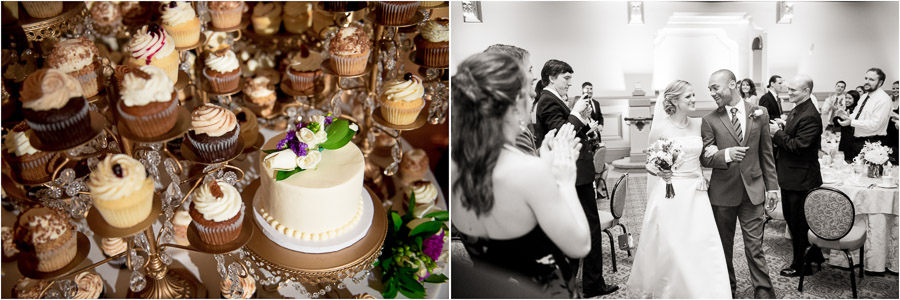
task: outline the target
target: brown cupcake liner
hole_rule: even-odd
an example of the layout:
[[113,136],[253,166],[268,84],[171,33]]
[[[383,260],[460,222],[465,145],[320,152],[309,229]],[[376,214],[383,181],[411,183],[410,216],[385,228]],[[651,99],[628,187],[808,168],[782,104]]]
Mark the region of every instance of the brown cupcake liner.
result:
[[23,1],[22,3],[28,15],[34,18],[50,18],[61,14],[63,9],[63,5],[62,1]]
[[422,109],[423,109],[425,105],[424,99],[421,106],[412,108],[396,108],[382,103],[381,108],[382,115],[385,120],[390,123],[397,125],[408,125],[414,123]]
[[195,154],[205,161],[210,162],[216,162],[230,157],[235,154],[235,148],[240,134],[240,125],[236,123],[235,133],[230,137],[226,139],[214,139],[213,141],[205,143],[195,140],[190,133],[188,136],[189,141],[194,148]]
[[[243,219],[245,216],[245,206],[241,203],[241,208],[238,214],[238,218],[233,223],[222,226],[210,227],[205,226],[199,222],[190,222],[197,230],[201,240],[211,245],[221,245],[229,243],[238,237],[242,227]],[[213,224],[218,225],[222,224],[228,220],[221,222],[216,222]]]
[[[59,122],[46,123],[33,120],[26,119],[26,123],[31,127],[36,137],[45,145],[57,145],[61,148],[65,148],[75,146],[79,138],[87,135],[92,131],[91,122],[88,112],[88,106],[86,103],[82,108],[71,117]],[[71,99],[68,101],[86,101],[82,98],[77,100]]]
[[289,68],[286,73],[287,73],[291,88],[297,91],[303,92],[311,90],[315,88],[316,81],[321,78],[321,71],[311,72],[303,72],[299,75],[293,73]]
[[216,28],[228,28],[237,26],[241,23],[244,5],[228,10],[220,11],[213,10],[209,10],[211,18],[212,26]]
[[61,247],[52,249],[52,250],[44,252],[39,252],[35,254],[38,263],[36,269],[41,272],[50,272],[58,270],[69,264],[77,253],[77,236],[73,233],[75,232],[70,230],[68,240]]
[[223,77],[218,77],[208,74],[208,70],[204,68],[203,74],[207,81],[212,91],[216,93],[221,93],[233,91],[238,88],[241,75],[240,71],[232,75],[227,75]]
[[423,62],[426,66],[437,67],[443,67],[449,65],[449,60],[450,54],[449,47],[445,48],[424,48],[417,51],[422,51]]
[[116,104],[116,108],[124,123],[133,134],[140,137],[145,138],[157,137],[167,132],[172,129],[177,121],[177,112],[178,102],[173,94],[169,106],[157,113],[145,116],[138,116],[132,115],[123,110],[121,106],[125,103]]
[[333,54],[330,61],[335,72],[339,75],[356,75],[364,72],[368,62],[370,51],[367,51],[361,54],[349,56],[342,56],[337,54]]
[[378,1],[380,2],[376,2],[376,16],[379,21],[387,25],[393,25],[404,24],[414,17],[420,3],[419,1],[412,1],[401,3],[393,3]]
[[14,156],[13,154],[5,155],[4,158],[9,164],[13,172],[17,174],[23,179],[29,181],[35,181],[47,178],[50,175],[49,164],[51,160],[55,155],[54,153],[46,152],[39,152],[32,154],[28,154],[21,156]]

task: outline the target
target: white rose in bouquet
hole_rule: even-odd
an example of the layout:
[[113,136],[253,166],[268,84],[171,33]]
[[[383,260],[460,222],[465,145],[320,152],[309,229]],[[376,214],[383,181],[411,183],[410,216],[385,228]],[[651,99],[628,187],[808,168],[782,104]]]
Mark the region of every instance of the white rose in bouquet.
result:
[[296,134],[298,139],[302,142],[308,145],[308,149],[316,149],[317,139],[316,135],[313,131],[309,129],[304,127],[299,130]]
[[290,149],[286,149],[281,151],[269,154],[264,158],[264,162],[265,166],[275,171],[289,171],[294,170],[298,165],[294,162],[297,158],[296,154]]
[[319,151],[315,151],[309,150],[306,156],[296,158],[296,166],[305,169],[314,169],[321,160],[321,154]]

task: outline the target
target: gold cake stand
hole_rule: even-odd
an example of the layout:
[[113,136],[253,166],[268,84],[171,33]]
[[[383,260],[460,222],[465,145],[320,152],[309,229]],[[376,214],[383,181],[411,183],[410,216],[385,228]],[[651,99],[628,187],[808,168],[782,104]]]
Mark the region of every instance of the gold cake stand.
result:
[[49,18],[34,18],[28,15],[22,4],[19,4],[19,21],[24,31],[29,42],[40,42],[46,39],[52,39],[60,37],[63,33],[70,32],[87,17],[89,17],[89,13],[84,2],[68,1],[63,1],[63,12],[56,16]]

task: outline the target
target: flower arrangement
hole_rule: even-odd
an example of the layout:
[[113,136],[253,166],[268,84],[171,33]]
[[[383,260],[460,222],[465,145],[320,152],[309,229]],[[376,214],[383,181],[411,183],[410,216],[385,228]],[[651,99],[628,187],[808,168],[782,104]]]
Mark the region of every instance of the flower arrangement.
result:
[[358,126],[341,119],[335,120],[331,113],[324,115],[318,115],[312,116],[310,122],[299,122],[294,129],[288,130],[285,138],[278,142],[275,149],[261,150],[268,154],[264,159],[265,166],[276,171],[275,180],[280,181],[286,179],[292,175],[308,169],[315,169],[322,158],[321,151],[340,149],[350,141],[358,130]]
[[868,167],[868,172],[867,176],[871,178],[876,178],[881,177],[884,165],[888,164],[889,160],[889,155],[893,152],[890,147],[882,145],[880,141],[873,142],[866,142],[860,153],[854,160],[866,164]]
[[[375,267],[381,267],[382,282],[384,286],[382,294],[384,298],[395,298],[399,292],[409,298],[422,298],[426,297],[424,283],[442,283],[447,281],[448,277],[440,273],[437,263],[442,257],[445,234],[448,228],[446,223],[449,219],[449,211],[439,211],[427,214],[422,218],[416,218],[411,211],[402,216],[392,209],[388,213],[388,230],[382,254],[375,263]],[[409,196],[409,206],[411,210],[415,206],[415,193]]]
[[[678,159],[682,153],[681,146],[672,139],[660,139],[648,147],[647,152],[648,156],[647,163],[649,167],[654,168],[659,171],[671,171],[677,168],[682,162]],[[669,199],[673,198],[675,194],[671,179],[665,179],[666,183],[666,198]]]

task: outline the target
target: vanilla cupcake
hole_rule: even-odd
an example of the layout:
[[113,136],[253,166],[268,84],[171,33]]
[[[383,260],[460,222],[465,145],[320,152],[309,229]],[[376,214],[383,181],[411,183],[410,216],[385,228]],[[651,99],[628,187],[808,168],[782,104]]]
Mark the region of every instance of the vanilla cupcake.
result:
[[381,98],[381,112],[383,117],[387,122],[398,125],[408,125],[414,123],[420,112],[425,106],[424,95],[424,87],[422,83],[422,79],[410,73],[406,73],[402,79],[393,80],[384,84]]
[[275,92],[275,84],[267,77],[262,76],[251,79],[247,78],[243,91],[246,98],[245,104],[255,112],[257,112],[261,115],[268,115],[272,112],[277,96]]
[[93,28],[99,35],[108,36],[114,34],[119,26],[122,25],[122,15],[117,4],[107,1],[99,1],[92,4],[90,11],[93,24]]
[[16,242],[23,252],[33,253],[37,261],[36,270],[40,272],[52,272],[63,268],[73,260],[77,251],[77,238],[75,229],[70,223],[67,215],[55,209],[44,207],[37,207],[28,210],[19,215],[14,233]]
[[369,36],[359,26],[350,26],[340,29],[330,42],[329,47],[329,53],[331,57],[331,66],[338,75],[356,75],[364,72],[369,59],[372,43]]
[[144,167],[140,162],[129,156],[121,154],[106,156],[91,173],[87,184],[92,198],[94,207],[98,210],[105,221],[115,228],[126,228],[134,226],[148,218],[152,207],[154,188],[154,183],[149,177]]
[[264,3],[260,2],[255,5],[251,18],[254,30],[257,34],[264,35],[271,35],[279,31],[282,19],[282,4],[275,2],[268,2]]
[[160,6],[162,25],[169,34],[171,34],[175,42],[175,47],[187,47],[192,46],[198,43],[200,34],[201,26],[200,21],[190,3],[182,1],[171,1]]
[[29,129],[27,123],[20,123],[13,128],[4,138],[4,147],[3,158],[6,160],[14,174],[27,181],[37,181],[48,180],[51,173],[51,167],[50,160],[57,155],[51,152],[43,152],[36,149],[31,145]]
[[77,291],[72,299],[100,299],[104,293],[105,287],[102,278],[96,273],[90,271],[86,271],[77,275],[74,279],[77,287]]
[[189,211],[193,225],[198,231],[200,239],[204,242],[213,245],[222,245],[233,241],[240,233],[243,221],[245,208],[240,193],[231,185],[221,180],[213,180],[201,186],[193,198]]
[[411,213],[417,218],[422,218],[427,214],[437,210],[436,206],[438,197],[438,191],[435,185],[429,181],[416,181],[409,186],[404,193],[404,200],[403,205],[409,214],[410,211],[408,206],[410,197],[414,194],[415,196],[415,206]]
[[69,39],[64,39],[55,44],[47,58],[46,62],[49,67],[57,69],[77,79],[81,85],[84,97],[89,98],[97,95],[99,90],[102,86],[98,76],[98,71],[100,68],[98,53],[99,51],[93,42],[85,35],[79,38]]
[[135,66],[152,65],[163,69],[170,78],[172,82],[178,82],[178,69],[180,62],[179,54],[175,50],[175,44],[174,40],[164,28],[156,24],[151,24],[141,28],[132,38],[127,46],[126,52],[132,53],[126,60],[125,64]]
[[172,222],[174,229],[174,241],[178,244],[184,246],[188,246],[191,244],[187,238],[187,233],[188,227],[191,223],[191,219],[190,215],[187,210],[182,210],[177,211],[174,216]]
[[238,88],[241,74],[240,64],[234,52],[227,48],[208,54],[205,62],[206,66],[203,71],[203,75],[207,80],[213,92],[222,93],[233,91]]
[[[101,238],[101,242],[100,247],[104,255],[108,257],[112,257],[121,253],[125,252],[127,249],[127,244],[123,238]],[[116,268],[127,268],[126,263],[127,257],[123,256],[109,261],[108,264]]]
[[304,44],[298,52],[292,56],[288,66],[285,71],[287,75],[291,88],[296,91],[303,92],[315,91],[316,81],[322,77],[321,65],[324,60],[324,56],[320,52],[310,51]]
[[242,277],[238,276],[238,281],[239,289],[233,291],[239,292],[238,296],[232,293],[232,287],[233,283],[230,276],[227,277],[222,281],[220,286],[221,298],[226,299],[248,299],[255,298],[256,292],[256,280],[249,274],[245,274],[248,276]]
[[23,1],[21,2],[29,16],[36,18],[49,18],[54,17],[62,13],[63,7],[63,1]]
[[240,149],[237,148],[240,128],[237,122],[235,114],[229,110],[213,104],[206,104],[195,109],[192,113],[192,128],[187,135],[188,141],[193,148],[195,153],[202,159],[207,162],[217,162],[229,158],[237,153]]
[[174,84],[161,68],[151,65],[147,65],[136,69],[124,75],[120,91],[121,99],[115,104],[119,115],[124,124],[134,135],[145,138],[149,138],[159,136],[171,130],[174,126],[178,117],[177,109],[178,103],[174,88]]
[[212,1],[207,4],[208,6],[211,18],[212,26],[216,28],[231,28],[240,25],[242,16],[245,9],[245,4],[241,1]]
[[310,22],[312,19],[312,3],[306,2],[287,2],[283,8],[283,19],[287,32],[299,34],[304,32],[311,26]]

